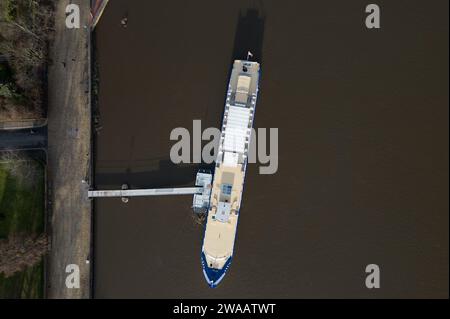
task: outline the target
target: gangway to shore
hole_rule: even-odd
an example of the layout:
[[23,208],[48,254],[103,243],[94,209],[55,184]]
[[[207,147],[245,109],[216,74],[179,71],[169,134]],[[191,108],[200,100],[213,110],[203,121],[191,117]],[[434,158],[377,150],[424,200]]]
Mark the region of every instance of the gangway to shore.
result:
[[147,196],[170,195],[187,195],[202,194],[204,187],[186,187],[184,188],[170,188],[148,189],[133,189],[111,190],[94,190],[88,191],[88,198],[109,197],[130,197]]
[[193,195],[193,203],[192,207],[195,213],[200,214],[205,213],[209,205],[211,190],[212,175],[210,172],[203,170],[199,170],[196,176],[195,187],[169,188],[138,189],[129,189],[128,184],[123,184],[121,190],[88,190],[88,198],[92,199],[95,198],[112,198],[116,197],[121,198],[124,203],[128,203],[129,197],[150,196],[187,195]]

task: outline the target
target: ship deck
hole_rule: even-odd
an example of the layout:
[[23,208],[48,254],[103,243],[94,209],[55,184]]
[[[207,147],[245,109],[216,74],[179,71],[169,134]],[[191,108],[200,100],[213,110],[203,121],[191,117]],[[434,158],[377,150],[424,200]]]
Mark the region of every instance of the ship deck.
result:
[[216,164],[203,246],[203,250],[208,267],[215,269],[222,269],[231,257],[233,252],[246,168],[257,93],[259,76],[259,63],[237,60],[234,63],[228,89],[223,121],[219,150]]

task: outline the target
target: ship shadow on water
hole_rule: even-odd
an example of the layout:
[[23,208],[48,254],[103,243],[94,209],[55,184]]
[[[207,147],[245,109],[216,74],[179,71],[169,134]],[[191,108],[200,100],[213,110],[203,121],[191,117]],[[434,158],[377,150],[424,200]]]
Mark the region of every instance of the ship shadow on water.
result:
[[[103,169],[96,173],[95,182],[96,188],[111,189],[119,189],[124,182],[131,188],[164,188],[190,186],[194,186],[196,175],[200,169],[205,170],[214,171],[214,164],[175,164],[169,159],[152,159],[148,163],[135,172],[130,169],[116,171],[118,170],[112,169],[109,173],[107,169]],[[263,40],[264,36],[265,16],[262,9],[252,8],[240,10],[238,17],[232,50],[228,79],[231,74],[231,66],[234,60],[246,60],[250,51],[252,55],[249,60],[262,63]]]
[[214,169],[214,164],[209,165],[203,164],[174,164],[170,159],[158,160],[157,167],[147,168],[149,169],[142,168],[138,171],[132,171],[129,169],[119,172],[101,172],[97,173],[95,183],[97,188],[119,188],[124,183],[128,184],[130,188],[166,188],[188,186],[186,187],[194,186],[197,172],[201,169],[212,170]]
[[238,18],[235,36],[231,63],[237,59],[243,60],[246,59],[249,51],[253,56],[249,59],[261,63],[262,63],[262,55],[265,21],[265,16],[262,9],[251,8],[246,10],[240,11]]

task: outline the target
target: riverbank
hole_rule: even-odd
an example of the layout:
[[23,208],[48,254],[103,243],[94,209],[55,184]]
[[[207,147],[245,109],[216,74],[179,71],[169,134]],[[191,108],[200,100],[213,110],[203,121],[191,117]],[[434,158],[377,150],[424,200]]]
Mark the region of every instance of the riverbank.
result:
[[[91,246],[92,205],[87,196],[88,185],[91,175],[91,116],[90,93],[90,37],[89,18],[90,7],[88,1],[64,1],[57,2],[55,9],[55,37],[50,49],[50,56],[52,63],[49,67],[48,147],[49,207],[48,229],[51,236],[51,249],[48,257],[47,284],[47,298],[89,298],[91,294],[91,266],[90,262]],[[70,2],[79,5],[81,14],[81,29],[67,29],[65,25],[65,8]],[[80,288],[67,289],[65,282],[67,274],[66,267],[74,263],[80,268]]]

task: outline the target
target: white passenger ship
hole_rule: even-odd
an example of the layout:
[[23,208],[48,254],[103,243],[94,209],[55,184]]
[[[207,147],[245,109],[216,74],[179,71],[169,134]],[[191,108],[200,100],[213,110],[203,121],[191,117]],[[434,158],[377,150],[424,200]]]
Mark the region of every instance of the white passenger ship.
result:
[[250,144],[251,133],[257,100],[260,65],[256,62],[235,59],[230,77],[223,117],[220,141],[211,192],[201,257],[204,275],[211,288],[217,286],[224,276],[231,263],[239,216]]

